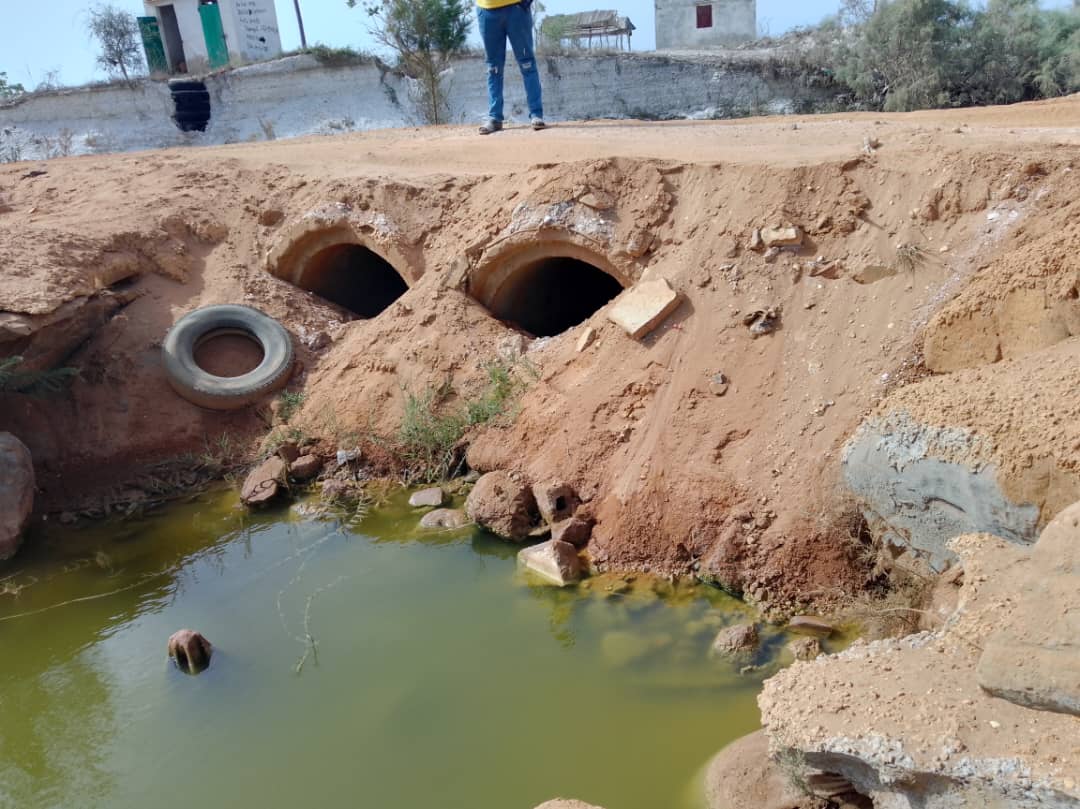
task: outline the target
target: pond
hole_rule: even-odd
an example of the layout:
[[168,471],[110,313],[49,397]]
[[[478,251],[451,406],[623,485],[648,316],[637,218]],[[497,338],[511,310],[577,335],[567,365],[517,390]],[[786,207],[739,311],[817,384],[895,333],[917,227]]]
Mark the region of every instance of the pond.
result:
[[[755,698],[765,673],[739,674],[734,665],[708,655],[717,627],[753,616],[742,604],[714,589],[641,578],[630,585],[605,577],[565,590],[540,585],[515,568],[516,548],[471,527],[453,533],[423,532],[402,494],[355,526],[285,508],[260,515],[245,514],[232,491],[217,490],[144,520],[34,529],[20,556],[0,569],[0,807],[255,807],[360,806],[382,809],[526,809],[555,796],[575,797],[613,809],[699,809],[701,768],[723,745],[759,726]],[[184,675],[165,659],[166,639],[184,626],[201,631],[215,644],[212,665],[198,677]],[[766,643],[776,649],[785,638],[771,632]]]

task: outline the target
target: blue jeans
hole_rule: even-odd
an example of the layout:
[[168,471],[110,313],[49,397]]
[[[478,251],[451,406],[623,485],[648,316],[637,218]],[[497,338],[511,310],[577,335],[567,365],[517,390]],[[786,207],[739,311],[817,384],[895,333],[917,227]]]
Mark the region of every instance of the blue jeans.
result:
[[531,118],[543,118],[540,80],[533,48],[533,26],[531,12],[519,3],[494,9],[477,8],[479,29],[484,45],[488,70],[489,118],[497,122],[503,122],[503,84],[507,38],[509,40],[523,79]]

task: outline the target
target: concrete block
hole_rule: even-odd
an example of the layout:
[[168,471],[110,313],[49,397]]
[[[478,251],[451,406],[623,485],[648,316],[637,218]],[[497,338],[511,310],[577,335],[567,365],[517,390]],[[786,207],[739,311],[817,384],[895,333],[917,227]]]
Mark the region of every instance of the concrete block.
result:
[[640,283],[623,293],[608,313],[608,318],[635,339],[641,339],[652,331],[670,314],[679,306],[681,296],[677,291],[673,290],[666,279],[659,278]]
[[442,505],[446,496],[440,487],[431,487],[413,493],[409,499],[409,505],[415,507],[438,507]]

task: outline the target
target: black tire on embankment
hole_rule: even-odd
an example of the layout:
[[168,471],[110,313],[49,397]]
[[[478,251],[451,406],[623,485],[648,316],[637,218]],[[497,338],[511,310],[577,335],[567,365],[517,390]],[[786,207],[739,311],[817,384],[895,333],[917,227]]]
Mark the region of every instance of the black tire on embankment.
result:
[[[197,405],[214,410],[229,410],[243,407],[261,399],[264,395],[285,385],[291,375],[294,357],[291,336],[278,321],[251,307],[229,304],[203,307],[185,315],[169,330],[162,344],[162,362],[171,386],[180,396]],[[259,365],[251,371],[236,377],[221,377],[206,372],[195,362],[195,351],[209,338],[238,333],[260,344],[264,355]]]

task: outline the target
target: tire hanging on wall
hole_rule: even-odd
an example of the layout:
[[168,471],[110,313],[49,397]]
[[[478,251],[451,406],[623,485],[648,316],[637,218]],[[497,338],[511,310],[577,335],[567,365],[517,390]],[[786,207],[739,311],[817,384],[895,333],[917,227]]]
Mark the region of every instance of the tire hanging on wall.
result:
[[[261,399],[264,395],[285,385],[292,371],[294,355],[290,335],[278,321],[251,307],[229,304],[203,307],[185,315],[169,330],[162,344],[162,362],[170,384],[180,396],[199,406],[216,410],[229,410],[241,408]],[[195,352],[201,344],[212,338],[228,334],[241,334],[258,343],[263,351],[263,359],[255,369],[236,377],[220,377],[204,371],[195,361]]]

